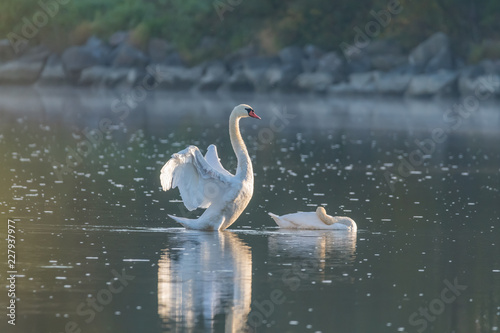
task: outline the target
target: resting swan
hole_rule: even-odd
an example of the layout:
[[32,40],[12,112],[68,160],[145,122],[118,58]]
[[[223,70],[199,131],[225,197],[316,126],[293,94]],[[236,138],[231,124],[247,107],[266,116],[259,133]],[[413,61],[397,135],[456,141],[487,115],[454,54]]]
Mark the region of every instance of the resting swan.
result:
[[280,228],[291,229],[322,229],[343,230],[347,230],[355,232],[357,231],[357,225],[350,217],[335,216],[333,217],[326,214],[326,210],[320,205],[316,210],[316,212],[300,212],[278,216],[272,213],[268,213],[274,220]]
[[215,145],[210,145],[204,158],[197,146],[190,146],[174,155],[161,169],[160,181],[164,191],[178,187],[184,204],[188,210],[192,211],[197,208],[206,208],[205,212],[197,219],[191,219],[167,215],[187,228],[202,230],[224,230],[236,221],[248,204],[253,194],[254,178],[252,164],[246,147],[240,133],[239,122],[241,118],[251,117],[261,119],[249,105],[242,104],[235,107],[231,113],[229,120],[229,130],[231,143],[237,158],[237,170],[234,176],[221,165]]

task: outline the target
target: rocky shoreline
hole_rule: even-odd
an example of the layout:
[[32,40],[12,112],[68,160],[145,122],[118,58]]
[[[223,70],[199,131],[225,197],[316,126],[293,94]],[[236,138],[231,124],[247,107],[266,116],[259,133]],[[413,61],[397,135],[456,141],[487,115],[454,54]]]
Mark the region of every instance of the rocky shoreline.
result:
[[323,94],[354,95],[369,94],[417,97],[450,96],[500,96],[500,59],[484,60],[474,65],[468,65],[453,56],[449,38],[443,33],[436,33],[417,46],[408,54],[403,54],[399,45],[391,40],[372,41],[363,47],[350,50],[348,55],[335,52],[326,52],[312,45],[304,47],[291,46],[283,49],[275,56],[260,56],[256,47],[250,46],[241,49],[221,59],[209,61],[190,67],[184,64],[178,52],[165,40],[152,38],[143,51],[129,43],[127,32],[117,32],[106,41],[91,36],[84,45],[67,47],[60,55],[51,52],[43,45],[29,48],[17,56],[7,40],[0,40],[0,86],[10,85],[61,86],[96,86],[109,88],[143,86],[149,89],[214,91],[220,90],[254,92],[280,91],[285,92],[311,92]]

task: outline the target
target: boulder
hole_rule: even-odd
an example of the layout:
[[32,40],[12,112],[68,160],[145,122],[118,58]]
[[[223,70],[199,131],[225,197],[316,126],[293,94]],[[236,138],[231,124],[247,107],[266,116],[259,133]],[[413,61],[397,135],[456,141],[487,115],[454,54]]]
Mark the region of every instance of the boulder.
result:
[[164,63],[167,58],[174,50],[174,47],[164,39],[156,38],[151,38],[148,43],[148,54],[151,60],[151,63]]
[[381,75],[377,76],[373,83],[377,92],[383,94],[391,94],[402,95],[406,91],[407,87],[411,80],[413,76],[409,74],[386,73]]
[[113,69],[103,66],[94,66],[83,69],[80,75],[78,82],[79,85],[86,86],[92,85],[99,84],[103,83],[105,78]]
[[348,73],[362,73],[371,71],[372,69],[370,56],[365,56],[354,58],[353,58],[348,62],[346,67]]
[[85,45],[84,46],[91,54],[100,64],[107,65],[109,62],[109,55],[111,51],[111,49],[105,42],[98,38],[94,36],[91,36],[87,41]]
[[409,55],[408,60],[410,64],[418,68],[422,72],[430,73],[442,69],[452,69],[453,65],[453,60],[451,56],[450,41],[447,35],[439,31],[431,36],[412,50]]
[[280,77],[281,71],[279,70],[280,62],[279,58],[275,57],[251,57],[243,61],[243,71],[247,78],[253,84],[255,91],[265,91],[272,88],[272,80],[279,81]]
[[343,78],[345,74],[344,67],[345,64],[343,59],[339,56],[337,52],[328,52],[322,56],[319,60],[317,65],[316,72],[323,73],[328,73],[333,77],[335,81],[339,81]]
[[407,57],[402,55],[390,54],[382,54],[376,55],[371,57],[371,67],[376,70],[389,71],[399,67],[407,63]]
[[462,70],[458,79],[458,87],[459,93],[463,96],[474,96],[478,97],[488,94],[500,95],[500,73],[487,73],[481,63],[480,65],[470,66]]
[[454,89],[458,76],[458,72],[454,71],[444,70],[439,71],[439,72],[431,74],[423,74],[414,76],[411,80],[409,84],[405,94],[408,96],[417,97],[421,97],[447,94],[451,93]]
[[371,72],[361,73],[354,73],[349,75],[349,82],[351,86],[362,91],[363,90],[368,86],[373,85],[373,83],[379,79],[380,73],[379,71],[369,71]]
[[383,55],[402,55],[402,49],[400,45],[396,41],[389,39],[377,39],[379,40],[374,40],[369,43],[366,47],[362,49],[362,53],[366,55],[372,56]]
[[323,92],[331,85],[334,81],[332,74],[324,72],[317,72],[313,73],[303,73],[298,76],[296,80],[296,83],[299,88],[310,91]]
[[433,73],[439,70],[451,70],[453,67],[453,60],[451,51],[449,47],[443,47],[437,52],[435,56],[430,59],[426,65],[424,71],[426,73]]
[[108,42],[111,47],[116,47],[119,45],[127,42],[129,38],[129,32],[125,31],[118,31],[114,33],[109,37]]
[[122,68],[114,68],[112,69],[107,66],[108,70],[103,71],[102,84],[109,87],[115,87],[121,85],[119,84],[124,84],[130,86],[136,82],[137,78],[137,73],[136,69]]
[[110,54],[110,62],[112,67],[116,68],[125,67],[129,68],[134,67],[142,69],[146,67],[150,61],[148,57],[140,50],[128,44],[124,43],[113,50]]
[[334,94],[362,94],[375,93],[376,91],[375,82],[379,79],[380,73],[379,71],[369,71],[371,72],[359,73],[353,73],[349,75],[349,83],[343,83],[337,84],[330,86],[327,90],[328,92]]
[[227,81],[225,85],[228,89],[235,91],[243,91],[247,92],[249,91],[253,91],[255,87],[254,86],[252,82],[250,81],[245,73],[242,69],[236,69],[231,75]]
[[223,84],[229,78],[229,74],[223,62],[221,61],[215,61],[212,63],[207,65],[206,69],[204,74],[199,81],[197,88],[200,90],[215,90]]
[[[279,68],[279,75],[273,76],[277,79],[271,79],[270,84],[275,85],[284,91],[289,91],[295,88],[294,82],[298,75],[302,73],[302,66],[300,62],[300,64],[296,64],[288,63],[290,64],[285,64]],[[276,69],[273,71],[276,72]],[[270,77],[272,76],[267,76]]]
[[167,65],[168,66],[184,66],[185,64],[179,52],[175,51],[173,51],[164,59],[163,64]]
[[0,62],[4,62],[12,60],[16,57],[13,47],[8,39],[4,39],[0,40]]
[[302,60],[302,67],[304,72],[312,72],[316,71],[317,68],[320,60],[323,55],[324,55],[324,51],[318,47],[310,44],[307,44],[303,49],[303,54],[304,56]]
[[243,69],[244,65],[244,61],[251,58],[256,57],[258,53],[258,47],[252,44],[250,44],[241,48],[240,48],[235,51],[224,57],[224,61],[227,67],[233,72],[239,69]]
[[68,82],[62,63],[61,59],[58,55],[52,54],[47,60],[43,70],[40,75],[37,84],[41,86],[50,85],[62,85],[68,83]]
[[302,62],[304,55],[302,49],[296,46],[290,46],[286,47],[279,52],[279,57],[281,64],[279,72],[275,68],[270,74],[271,84],[275,85],[284,90],[289,90],[294,87],[293,82],[297,77],[303,70],[302,66]]
[[163,88],[172,89],[186,89],[198,84],[203,74],[205,66],[201,65],[190,68],[180,66],[152,65],[147,67],[147,72],[152,74],[155,78],[157,82],[160,82]]
[[62,54],[61,58],[63,67],[68,78],[72,82],[77,82],[81,72],[84,69],[93,66],[104,66],[108,64],[110,48],[106,44],[97,38],[91,37],[84,46],[73,46],[66,49]]
[[485,72],[483,73],[499,74],[500,76],[500,59],[496,60],[488,59],[486,59],[482,61],[477,65]]
[[38,46],[28,50],[19,58],[11,61],[4,64],[0,65],[0,84],[31,84],[38,80],[39,77],[50,54],[47,48],[43,46]]
[[290,46],[284,48],[280,51],[279,52],[279,57],[282,64],[288,65],[292,65],[296,67],[301,67],[302,59],[304,58],[304,54],[302,49],[300,47],[296,46]]

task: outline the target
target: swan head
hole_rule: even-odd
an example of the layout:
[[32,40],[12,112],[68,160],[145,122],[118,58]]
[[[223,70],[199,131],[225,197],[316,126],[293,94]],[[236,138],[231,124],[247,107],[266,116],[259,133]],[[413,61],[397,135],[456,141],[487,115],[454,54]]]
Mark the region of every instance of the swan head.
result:
[[250,117],[258,119],[261,119],[255,112],[252,107],[246,104],[240,104],[233,109],[232,114],[233,114],[239,118]]

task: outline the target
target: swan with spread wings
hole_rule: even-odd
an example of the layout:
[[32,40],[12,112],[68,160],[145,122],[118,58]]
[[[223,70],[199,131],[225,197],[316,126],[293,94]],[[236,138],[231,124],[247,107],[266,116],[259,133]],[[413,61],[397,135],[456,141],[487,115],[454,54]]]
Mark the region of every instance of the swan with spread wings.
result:
[[232,110],[229,120],[229,130],[231,143],[237,158],[237,169],[234,175],[229,172],[221,165],[215,145],[210,145],[204,157],[196,146],[190,146],[180,152],[173,154],[171,159],[161,169],[160,181],[164,191],[178,187],[184,204],[188,210],[192,211],[197,208],[206,208],[205,212],[198,219],[191,219],[169,215],[173,219],[187,228],[203,230],[224,230],[236,221],[248,204],[253,194],[254,178],[251,160],[239,129],[239,122],[241,118],[251,117],[261,119],[249,105],[240,104]]

